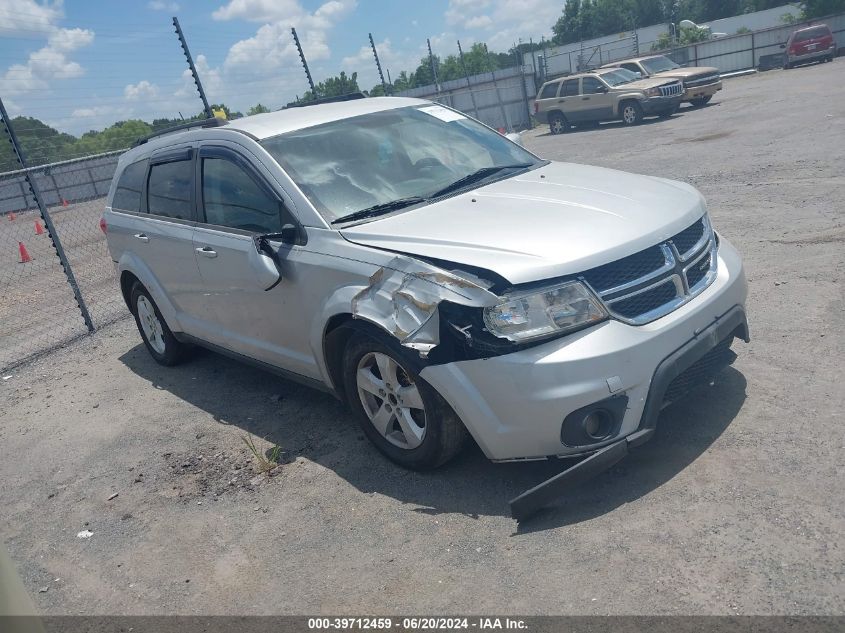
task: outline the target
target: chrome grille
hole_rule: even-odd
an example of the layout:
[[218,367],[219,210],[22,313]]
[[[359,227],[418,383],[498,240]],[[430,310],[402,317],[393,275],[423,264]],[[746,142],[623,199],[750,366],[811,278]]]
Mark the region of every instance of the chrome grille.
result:
[[682,94],[684,90],[683,86],[680,82],[676,82],[671,84],[665,85],[659,87],[662,97],[667,97],[677,96]]
[[713,74],[699,75],[690,77],[684,80],[684,86],[688,88],[712,83],[720,79],[720,74],[716,73],[711,73]]
[[711,284],[717,273],[716,238],[705,216],[664,242],[624,258],[587,271],[580,276],[599,296],[612,316],[629,323],[637,325],[644,324],[661,317],[687,302]]

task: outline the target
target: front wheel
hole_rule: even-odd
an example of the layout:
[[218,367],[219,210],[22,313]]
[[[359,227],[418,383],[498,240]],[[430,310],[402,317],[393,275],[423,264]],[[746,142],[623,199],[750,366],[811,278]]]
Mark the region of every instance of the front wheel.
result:
[[345,389],[348,401],[364,432],[373,444],[388,458],[404,467],[417,470],[431,469],[448,461],[460,452],[468,434],[457,415],[438,393],[413,370],[403,355],[375,338],[362,333],[355,333],[345,349],[343,365]]
[[622,106],[622,121],[626,126],[630,126],[638,124],[643,120],[643,112],[641,107],[636,101],[627,101]]
[[569,129],[569,125],[565,117],[560,113],[554,113],[549,116],[549,122],[550,132],[553,134],[563,134]]
[[698,108],[703,107],[709,103],[712,98],[712,95],[707,95],[709,96],[700,97],[693,99],[691,102],[693,106]]
[[177,364],[185,358],[188,347],[177,340],[161,315],[157,306],[147,290],[140,282],[135,282],[130,295],[132,310],[139,331],[143,341],[153,359],[160,364],[166,366],[172,366]]

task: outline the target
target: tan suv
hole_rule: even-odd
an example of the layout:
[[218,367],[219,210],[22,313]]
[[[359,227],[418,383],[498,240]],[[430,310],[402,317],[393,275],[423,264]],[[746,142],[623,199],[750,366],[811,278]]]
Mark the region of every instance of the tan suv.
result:
[[682,100],[683,88],[679,80],[667,81],[663,79],[639,79],[636,74],[624,69],[601,69],[591,72],[563,77],[544,83],[535,101],[535,115],[540,122],[548,123],[552,134],[564,133],[573,125],[620,120],[627,125],[636,125],[646,116],[668,117],[677,110]]
[[722,89],[722,84],[719,70],[714,67],[682,67],[670,59],[662,55],[654,55],[643,57],[619,61],[604,65],[602,68],[623,68],[638,74],[645,78],[677,79],[683,83],[684,89],[683,101],[692,103],[695,107],[702,107],[708,103],[716,93]]

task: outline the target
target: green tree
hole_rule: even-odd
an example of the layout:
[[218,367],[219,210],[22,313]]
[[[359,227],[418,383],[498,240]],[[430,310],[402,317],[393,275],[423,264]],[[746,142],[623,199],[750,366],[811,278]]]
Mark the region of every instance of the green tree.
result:
[[845,11],[845,0],[806,0],[801,4],[802,8],[802,17],[807,18],[823,17],[829,15]]
[[259,103],[248,109],[247,115],[252,115],[264,113],[269,113],[270,109],[262,104]]
[[[357,82],[357,72],[353,72],[351,76],[347,76],[344,70],[338,76],[330,77],[319,83],[315,87],[316,98],[323,98],[340,96],[361,91]],[[309,89],[304,95],[303,100],[313,100],[315,96]]]

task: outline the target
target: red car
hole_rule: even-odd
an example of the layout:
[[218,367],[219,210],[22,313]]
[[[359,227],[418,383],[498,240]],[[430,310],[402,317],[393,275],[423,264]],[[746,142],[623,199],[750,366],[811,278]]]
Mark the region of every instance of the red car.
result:
[[784,69],[790,68],[797,64],[815,61],[832,61],[836,53],[836,46],[831,29],[826,24],[819,24],[794,31],[790,36],[783,48],[787,49],[784,55]]

